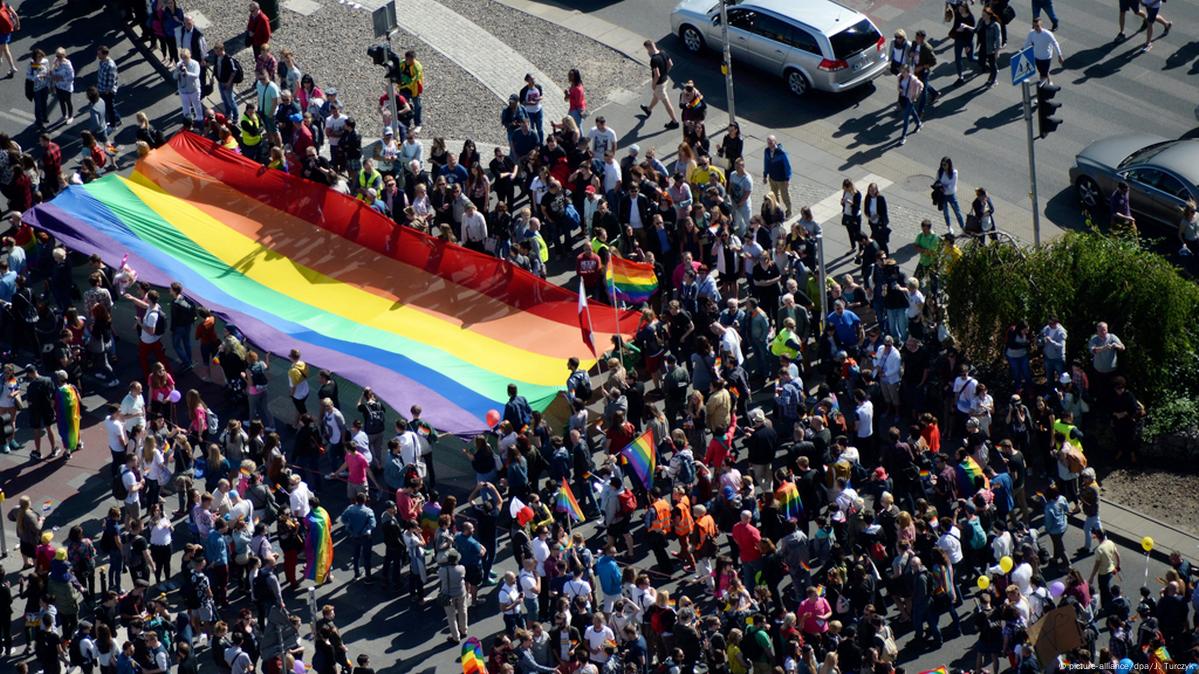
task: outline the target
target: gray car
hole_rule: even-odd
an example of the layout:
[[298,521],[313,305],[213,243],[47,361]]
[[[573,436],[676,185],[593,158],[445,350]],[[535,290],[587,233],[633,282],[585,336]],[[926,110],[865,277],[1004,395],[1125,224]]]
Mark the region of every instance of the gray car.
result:
[[[889,64],[885,39],[870,19],[863,14],[831,0],[730,0],[727,10],[730,53],[735,60],[752,65],[784,79],[791,93],[802,96],[813,89],[830,92],[842,92],[868,83],[888,70]],[[672,31],[679,36],[687,50],[693,53],[723,49],[720,3],[712,0],[682,0],[671,13]]]
[[1108,212],[1111,195],[1120,181],[1126,181],[1130,187],[1130,203],[1135,218],[1153,220],[1173,229],[1178,224],[1183,206],[1189,201],[1199,201],[1199,140],[1172,140],[1148,134],[1131,134],[1111,137],[1094,142],[1078,153],[1069,174],[1079,199],[1083,206],[1095,214]]

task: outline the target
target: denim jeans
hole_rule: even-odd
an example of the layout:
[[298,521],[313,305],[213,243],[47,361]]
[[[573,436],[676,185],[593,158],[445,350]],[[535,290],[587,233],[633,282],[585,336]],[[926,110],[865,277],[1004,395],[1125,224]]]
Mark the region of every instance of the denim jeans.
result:
[[964,51],[968,59],[974,59],[974,52],[973,39],[963,41],[955,40],[954,45],[954,56],[955,70],[958,77],[962,78],[962,58]]
[[543,125],[544,111],[538,111],[536,112],[528,112],[530,128],[537,134],[540,144],[544,144],[544,134]]
[[221,100],[226,112],[226,116],[235,119],[238,117],[237,104],[235,92],[233,86],[218,85]]
[[1102,530],[1102,524],[1098,515],[1089,516],[1085,519],[1083,527],[1084,541],[1084,549],[1089,553],[1091,550],[1092,532],[1096,530]]
[[931,605],[930,600],[914,604],[912,611],[912,623],[914,630],[914,637],[918,642],[924,638],[924,627],[927,622],[929,635],[940,644],[943,640],[939,627],[939,614]]
[[944,195],[942,209],[947,229],[952,231],[952,226],[950,220],[949,212],[951,207],[956,217],[959,228],[964,229],[964,222],[959,204],[955,194],[951,195]]
[[897,344],[901,344],[906,341],[908,332],[908,320],[906,314],[907,310],[903,308],[886,310],[886,318],[888,326],[888,333],[892,335],[895,339]]
[[105,111],[106,121],[109,126],[115,126],[121,124],[120,116],[115,105],[115,92],[100,92],[100,98],[105,102]]
[[[923,125],[920,116],[920,112],[917,105],[910,100],[905,98],[903,114],[903,122],[901,138],[906,138],[909,120],[914,118],[917,130]],[[923,102],[924,92],[921,95],[921,102]]]
[[265,429],[274,429],[274,420],[269,410],[268,403],[269,402],[267,389],[263,387],[258,394],[251,394],[247,395],[249,411],[249,420],[260,419]]
[[1028,355],[1018,357],[1007,357],[1011,374],[1015,388],[1020,389],[1026,384],[1031,383],[1032,379]]
[[1052,25],[1058,24],[1058,18],[1054,9],[1052,0],[1032,0],[1032,19],[1038,18],[1043,10],[1050,20]]
[[121,579],[124,566],[123,556],[119,552],[109,553],[108,584],[108,589],[121,594]]
[[583,111],[575,109],[571,109],[568,114],[572,119],[581,127],[583,123],[583,118],[582,113]]
[[354,576],[358,577],[360,564],[367,577],[371,578],[371,556],[372,552],[371,547],[372,543],[371,536],[369,535],[355,536],[351,538],[352,552],[352,561]]
[[1055,359],[1046,357],[1044,361],[1044,365],[1046,372],[1047,378],[1050,383],[1057,381],[1060,376],[1065,370],[1064,359]]
[[34,91],[34,112],[36,122],[41,125],[49,122],[49,99],[50,91],[48,87],[43,89]]
[[179,326],[171,328],[171,343],[177,357],[185,368],[192,366],[192,352],[190,336],[190,326]]

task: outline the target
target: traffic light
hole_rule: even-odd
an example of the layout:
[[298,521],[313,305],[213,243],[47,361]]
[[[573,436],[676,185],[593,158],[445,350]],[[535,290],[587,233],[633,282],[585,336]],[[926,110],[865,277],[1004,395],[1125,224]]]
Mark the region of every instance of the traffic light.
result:
[[1042,139],[1058,128],[1062,121],[1052,115],[1063,105],[1052,100],[1062,88],[1059,86],[1046,82],[1038,86],[1036,92],[1037,103],[1036,108],[1038,123],[1039,135]]
[[403,62],[403,58],[389,47],[381,44],[369,46],[366,52],[375,65],[387,67],[386,77],[393,82],[398,82],[400,78],[401,67]]

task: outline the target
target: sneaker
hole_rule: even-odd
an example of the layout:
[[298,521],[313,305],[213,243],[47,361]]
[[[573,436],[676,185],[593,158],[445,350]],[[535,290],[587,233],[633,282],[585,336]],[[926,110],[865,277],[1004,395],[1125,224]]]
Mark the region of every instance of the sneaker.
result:
[[1153,43],[1147,43],[1140,49],[1140,53],[1145,53],[1151,50],[1153,45],[1151,44]]
[[1123,32],[1119,32],[1114,38],[1116,42],[1121,42],[1127,39],[1127,35]]
[[66,123],[67,125],[71,125],[73,124],[75,120],[74,116],[68,116],[66,119]]
[[671,130],[679,128],[680,124],[676,121],[671,121],[664,125],[664,129]]
[[1172,22],[1167,22],[1167,23],[1162,33],[1161,37],[1165,37],[1170,31],[1172,27]]
[[913,135],[917,134],[922,128],[923,124],[920,124],[916,126],[912,132]]
[[1055,21],[1054,21],[1051,26],[1051,31],[1053,32],[1057,32],[1059,27],[1059,23]]
[[905,138],[901,138],[898,144],[898,145],[902,146],[906,144],[906,136]]
[[640,105],[640,108],[643,112],[647,118],[652,115],[651,111],[649,107],[643,104],[644,105]]
[[421,125],[417,125],[413,127],[412,126],[412,130],[417,133],[419,133],[423,130]]

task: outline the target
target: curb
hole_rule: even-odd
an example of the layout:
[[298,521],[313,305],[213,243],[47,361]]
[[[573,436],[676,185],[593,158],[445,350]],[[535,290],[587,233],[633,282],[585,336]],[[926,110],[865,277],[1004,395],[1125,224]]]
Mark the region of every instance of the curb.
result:
[[[1176,535],[1189,540],[1199,549],[1199,536],[1189,532],[1116,502],[1101,497],[1100,502],[1106,507],[1120,511],[1130,516],[1147,522],[1158,528],[1164,529]],[[1140,549],[1141,536],[1104,522],[1104,530],[1124,545],[1136,549]],[[1167,547],[1156,543],[1154,549],[1149,555],[1161,562],[1168,563],[1170,553],[1177,551],[1186,559],[1187,551]]]
[[[649,67],[649,59],[641,47],[645,37],[582,11],[563,5],[551,0],[494,0],[497,2],[511,8],[539,18],[586,37],[623,55],[627,58],[644,66]],[[579,27],[577,19],[584,19],[586,25]]]

